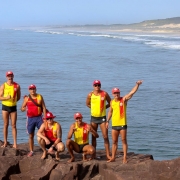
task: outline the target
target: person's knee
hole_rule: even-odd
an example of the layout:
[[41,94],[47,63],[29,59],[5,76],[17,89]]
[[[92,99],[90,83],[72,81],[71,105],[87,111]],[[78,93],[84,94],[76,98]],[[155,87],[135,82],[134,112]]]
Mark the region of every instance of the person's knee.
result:
[[127,139],[125,138],[121,140],[123,141],[122,142],[123,144],[127,144]]
[[95,148],[93,147],[91,147],[88,152],[90,153],[88,154],[92,154],[91,155],[95,153]]
[[114,145],[117,145],[118,143],[118,141],[112,141],[113,146]]
[[4,128],[8,128],[9,124],[8,122],[4,122]]
[[32,134],[29,134],[29,139],[34,139],[34,133],[30,133]]
[[63,143],[61,143],[60,146],[59,144],[57,149],[59,152],[63,152],[65,149],[65,147]]
[[107,143],[105,144],[109,143],[109,139],[108,136],[104,136],[104,143]]
[[12,129],[16,129],[16,124],[12,124],[11,127],[12,125]]

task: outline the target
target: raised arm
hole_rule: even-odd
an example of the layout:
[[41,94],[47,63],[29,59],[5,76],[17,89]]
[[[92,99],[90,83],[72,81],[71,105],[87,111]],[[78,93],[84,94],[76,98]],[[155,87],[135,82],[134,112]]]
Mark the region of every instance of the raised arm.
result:
[[90,93],[87,95],[86,102],[86,106],[90,108],[91,108],[91,97],[92,93]]
[[135,94],[139,87],[141,85],[143,81],[142,80],[138,80],[136,83],[136,84],[128,94],[123,97],[125,102],[126,101],[127,101],[131,99],[134,94]]

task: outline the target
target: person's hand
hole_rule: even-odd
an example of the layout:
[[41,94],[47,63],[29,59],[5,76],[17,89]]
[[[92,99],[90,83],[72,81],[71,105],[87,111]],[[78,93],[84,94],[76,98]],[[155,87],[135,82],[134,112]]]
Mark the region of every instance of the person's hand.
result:
[[106,129],[110,128],[109,127],[109,121],[106,121]]
[[11,94],[10,96],[8,92],[8,96],[7,94],[6,99],[7,100],[11,99]]
[[52,146],[48,149],[48,153],[50,154],[54,154],[55,153]]
[[136,83],[136,84],[141,85],[143,81],[144,80],[138,80]]
[[27,95],[23,95],[25,96],[23,98],[29,97]]

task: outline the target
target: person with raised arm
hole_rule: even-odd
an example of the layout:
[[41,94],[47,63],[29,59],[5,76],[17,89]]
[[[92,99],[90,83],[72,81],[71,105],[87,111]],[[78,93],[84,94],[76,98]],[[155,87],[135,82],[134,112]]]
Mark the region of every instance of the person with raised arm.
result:
[[[69,152],[71,157],[69,161],[68,159],[68,162],[73,162],[75,159],[73,152],[74,151],[78,153],[82,153],[83,158],[83,162],[84,161],[90,160],[94,158],[95,150],[95,148],[91,145],[89,143],[89,133],[91,133],[94,137],[98,138],[99,136],[95,130],[88,124],[82,121],[83,117],[81,113],[76,113],[74,114],[74,118],[75,122],[70,126],[70,129],[68,133],[66,144],[66,146]],[[74,140],[71,139],[73,134],[74,134]],[[87,155],[89,155],[91,156],[88,160]]]
[[6,147],[7,145],[8,129],[9,123],[9,119],[11,119],[12,132],[13,140],[13,148],[17,148],[17,130],[16,126],[17,118],[17,101],[19,101],[21,96],[21,93],[20,86],[18,83],[14,82],[14,75],[12,71],[8,71],[7,73],[6,71],[6,77],[7,81],[0,86],[0,99],[2,102],[2,116],[4,123],[3,133],[4,137],[4,144],[0,147]]
[[135,94],[139,87],[142,83],[142,80],[138,80],[133,88],[129,93],[122,97],[120,97],[120,92],[119,88],[113,88],[112,90],[112,94],[114,98],[115,99],[111,100],[110,107],[106,124],[106,126],[107,130],[109,126],[109,122],[112,116],[112,156],[110,160],[107,162],[111,162],[115,161],[115,157],[118,145],[118,137],[121,136],[121,138],[123,149],[124,156],[123,157],[123,162],[124,164],[127,163],[127,152],[128,148],[127,139],[127,128],[126,109],[128,100],[130,100],[134,94]]

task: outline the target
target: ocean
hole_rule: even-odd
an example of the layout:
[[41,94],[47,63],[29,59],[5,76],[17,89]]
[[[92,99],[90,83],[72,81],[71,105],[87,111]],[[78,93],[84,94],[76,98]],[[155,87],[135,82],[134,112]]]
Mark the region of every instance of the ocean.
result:
[[[5,75],[6,71],[10,70],[14,72],[15,76],[14,81],[19,83],[21,87],[21,98],[18,104],[18,118],[17,122],[18,138],[17,136],[18,144],[23,143],[28,141],[28,135],[26,132],[26,113],[19,110],[22,104],[23,96],[28,94],[28,86],[34,83],[37,87],[37,92],[43,95],[47,109],[53,112],[56,116],[55,120],[61,124],[63,133],[63,142],[65,142],[70,125],[74,122],[73,117],[74,113],[82,112],[84,122],[90,122],[90,110],[86,106],[85,102],[88,94],[92,89],[92,82],[96,79],[101,81],[103,90],[107,91],[112,98],[111,91],[113,87],[118,87],[121,91],[121,96],[127,95],[134,86],[137,80],[143,80],[143,83],[132,99],[128,101],[127,111],[128,129],[128,152],[133,152],[139,154],[152,154],[155,160],[166,160],[176,158],[180,155],[180,130],[179,126],[180,114],[180,49],[180,36],[171,34],[130,33],[86,30],[86,31],[74,29],[68,30],[55,27],[48,28],[38,27],[32,28],[4,29],[0,29],[0,84],[6,81]],[[100,129],[98,132],[100,137],[97,141],[97,149],[104,149],[103,140]],[[2,115],[0,111],[0,129],[1,127],[0,139],[3,140],[3,124]],[[8,140],[12,143],[11,124],[9,126]],[[119,139],[118,149],[122,148],[121,140]],[[111,126],[109,132],[109,137],[111,145]]]

